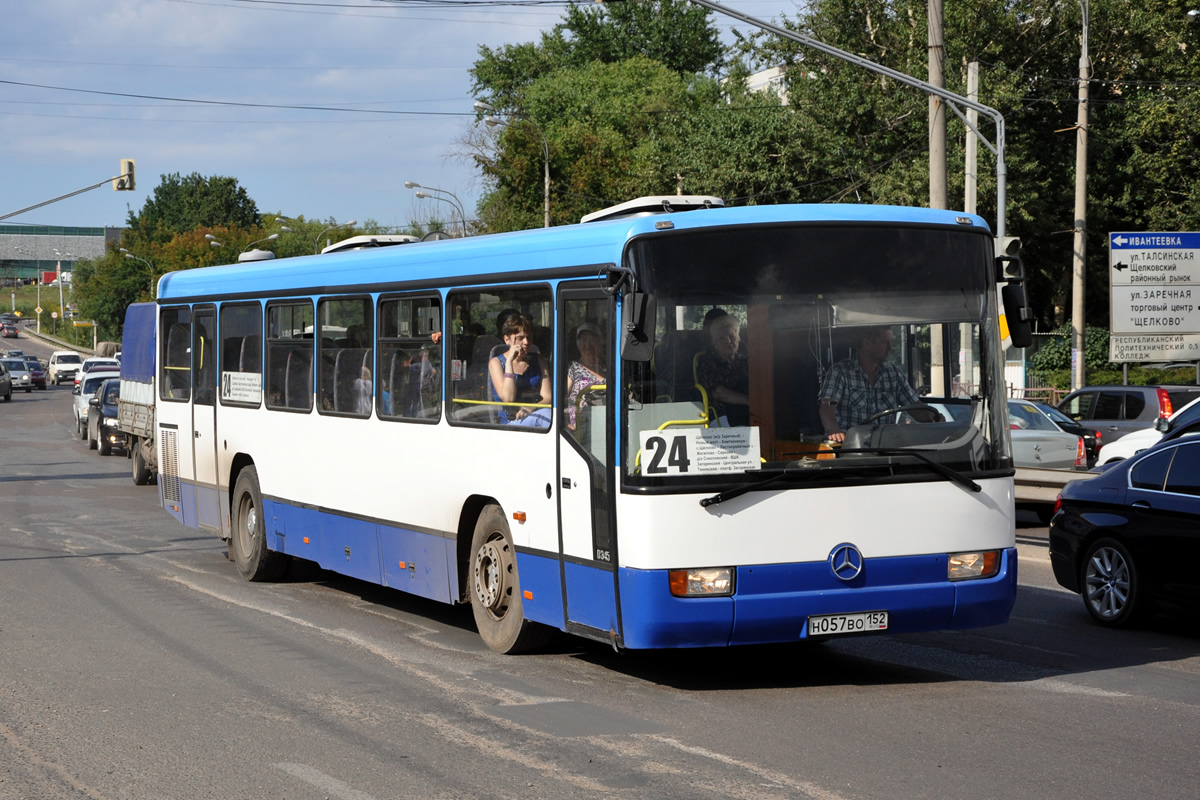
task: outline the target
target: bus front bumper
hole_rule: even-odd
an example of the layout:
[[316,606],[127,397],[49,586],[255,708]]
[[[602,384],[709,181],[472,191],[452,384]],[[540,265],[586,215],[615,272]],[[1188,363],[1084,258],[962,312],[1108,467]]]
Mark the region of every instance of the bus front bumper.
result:
[[906,633],[996,625],[1007,621],[1015,600],[1017,581],[1017,559],[1015,547],[1002,550],[1000,567],[994,577],[950,582],[947,578],[947,555],[930,555],[867,559],[861,574],[851,582],[838,581],[826,562],[737,567],[733,596],[679,598],[669,594],[667,570],[620,569],[623,646],[631,649],[721,646],[806,641],[809,616],[888,611],[888,633]]

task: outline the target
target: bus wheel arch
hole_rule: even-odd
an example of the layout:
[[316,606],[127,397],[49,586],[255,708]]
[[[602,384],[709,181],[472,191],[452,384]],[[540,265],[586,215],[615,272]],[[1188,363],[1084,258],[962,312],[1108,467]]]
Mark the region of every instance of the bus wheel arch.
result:
[[550,630],[526,619],[523,613],[523,601],[517,568],[515,547],[505,514],[498,504],[488,503],[480,508],[472,529],[466,573],[466,590],[480,635],[490,649],[507,655],[537,649],[546,639]]
[[230,560],[234,562],[241,576],[248,581],[271,581],[280,579],[288,563],[287,556],[270,550],[267,544],[267,527],[256,468],[250,463],[234,473],[237,477],[231,495],[231,535],[228,543]]

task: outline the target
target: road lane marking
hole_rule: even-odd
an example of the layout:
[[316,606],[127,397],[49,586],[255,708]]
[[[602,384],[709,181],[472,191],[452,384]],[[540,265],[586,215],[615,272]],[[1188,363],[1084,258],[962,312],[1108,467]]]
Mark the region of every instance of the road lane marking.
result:
[[274,767],[303,781],[340,800],[377,800],[374,796],[358,790],[312,767],[306,765],[293,763],[276,763]]

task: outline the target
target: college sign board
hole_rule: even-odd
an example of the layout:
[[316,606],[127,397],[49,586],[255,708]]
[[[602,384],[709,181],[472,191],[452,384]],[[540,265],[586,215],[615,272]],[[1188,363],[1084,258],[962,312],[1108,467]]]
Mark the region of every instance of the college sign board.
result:
[[1110,273],[1110,360],[1115,362],[1200,361],[1200,232],[1109,233]]

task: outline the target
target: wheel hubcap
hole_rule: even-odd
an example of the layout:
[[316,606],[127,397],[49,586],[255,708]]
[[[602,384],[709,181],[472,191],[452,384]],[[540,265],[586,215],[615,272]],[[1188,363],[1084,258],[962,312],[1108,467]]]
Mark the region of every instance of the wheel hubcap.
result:
[[241,502],[241,524],[238,529],[243,553],[249,554],[255,538],[257,529],[257,509],[249,495],[245,495]]
[[476,554],[473,567],[473,584],[475,595],[479,602],[493,617],[500,618],[507,612],[509,588],[507,577],[509,570],[506,545],[503,537],[491,538],[481,546]]
[[1097,614],[1106,619],[1112,619],[1120,616],[1128,604],[1130,584],[1129,565],[1119,552],[1112,548],[1101,548],[1094,553],[1089,561],[1085,577],[1088,603]]

